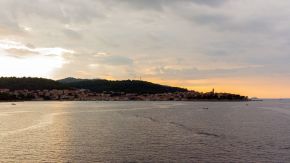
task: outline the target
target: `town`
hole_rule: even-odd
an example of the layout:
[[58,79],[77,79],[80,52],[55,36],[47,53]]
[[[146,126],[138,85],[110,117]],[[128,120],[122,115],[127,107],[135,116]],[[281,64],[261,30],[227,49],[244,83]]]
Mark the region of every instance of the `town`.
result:
[[0,101],[191,101],[202,100],[225,101],[247,101],[248,97],[233,94],[225,93],[215,93],[214,90],[206,93],[202,93],[194,91],[180,92],[167,93],[145,94],[128,93],[120,92],[105,92],[99,93],[95,92],[85,89],[71,89],[59,90],[55,89],[49,90],[18,90],[0,89]]

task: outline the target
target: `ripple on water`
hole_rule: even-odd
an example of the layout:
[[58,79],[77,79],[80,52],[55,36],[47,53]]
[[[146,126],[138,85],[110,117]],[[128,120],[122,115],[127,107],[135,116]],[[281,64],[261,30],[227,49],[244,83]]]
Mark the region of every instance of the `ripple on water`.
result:
[[[287,162],[290,158],[289,152],[290,134],[290,119],[284,116],[289,112],[283,108],[279,111],[263,108],[268,103],[251,103],[250,108],[243,103],[231,103],[184,102],[177,103],[165,102],[64,102],[36,103],[32,102],[19,104],[11,110],[0,108],[0,162],[92,162],[96,161],[103,162],[214,162]],[[201,110],[204,106],[211,107],[208,111]]]

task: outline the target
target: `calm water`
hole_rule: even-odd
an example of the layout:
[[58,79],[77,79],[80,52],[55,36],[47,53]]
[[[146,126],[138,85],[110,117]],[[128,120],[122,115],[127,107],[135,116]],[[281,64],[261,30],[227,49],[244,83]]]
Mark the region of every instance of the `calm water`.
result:
[[[0,103],[0,162],[121,162],[290,162],[290,101],[276,101],[252,102],[247,103],[223,102],[219,103],[213,102],[33,102],[17,103],[15,107],[9,103]],[[208,107],[208,110],[201,108]]]

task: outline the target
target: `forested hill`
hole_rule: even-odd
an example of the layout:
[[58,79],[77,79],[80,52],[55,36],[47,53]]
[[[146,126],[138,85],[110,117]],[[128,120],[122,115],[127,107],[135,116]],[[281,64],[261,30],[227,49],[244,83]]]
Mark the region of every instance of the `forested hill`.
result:
[[53,80],[41,78],[29,78],[31,77],[26,78],[6,77],[1,77],[0,80],[0,89],[4,89],[17,90],[21,90],[25,89],[29,90],[33,90],[58,89],[65,89],[69,88],[69,87],[61,83],[57,82]]
[[185,92],[188,90],[183,88],[173,87],[151,83],[150,82],[133,80],[114,81],[98,79],[88,80],[90,79],[82,79],[68,78],[56,81],[48,79],[40,78],[26,78],[4,77],[0,77],[0,89],[21,90],[25,89],[29,90],[60,89],[87,89],[96,92],[100,93],[105,92],[113,92],[136,93],[158,93],[181,92]]
[[105,91],[108,92],[112,91],[114,92],[135,93],[159,93],[180,92],[185,92],[189,90],[177,87],[175,87],[167,86],[144,81],[134,80],[111,81],[110,80],[96,79],[88,80],[90,79],[88,79],[82,79],[66,78],[58,81],[70,87],[75,88],[84,89],[88,89],[95,92],[99,92],[100,93]]

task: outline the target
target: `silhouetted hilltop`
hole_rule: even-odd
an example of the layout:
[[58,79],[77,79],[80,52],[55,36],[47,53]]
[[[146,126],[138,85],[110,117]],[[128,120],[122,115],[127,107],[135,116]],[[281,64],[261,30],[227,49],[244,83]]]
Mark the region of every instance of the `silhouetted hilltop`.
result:
[[151,82],[132,80],[114,81],[99,79],[77,79],[72,77],[63,79],[56,81],[49,79],[39,78],[25,77],[21,78],[11,77],[0,77],[0,89],[21,90],[27,89],[28,90],[42,90],[49,89],[47,90],[56,89],[60,90],[65,89],[87,89],[91,91],[100,93],[105,92],[113,92],[136,93],[150,93],[148,94],[161,93],[186,92],[187,89],[180,88],[151,83]]
[[207,100],[216,101],[214,100],[223,101],[247,101],[249,97],[227,93],[215,93],[214,90],[211,92],[204,93],[192,91],[188,91],[187,89],[157,84],[145,81],[135,80],[129,80],[115,81],[100,79],[82,79],[68,78],[56,81],[42,78],[30,78],[0,77],[0,101],[27,100],[148,100],[157,101],[155,100],[164,101],[184,101]]
[[131,80],[113,81],[101,79],[83,79],[67,78],[65,79],[59,80],[59,82],[68,86],[72,88],[85,89],[91,90],[91,91],[100,93],[105,92],[114,92],[135,93],[141,93],[139,94],[147,93],[152,94],[156,93],[183,92],[189,91],[187,89],[162,85],[149,82],[136,80]]
[[69,88],[69,87],[59,82],[57,82],[53,80],[41,78],[37,78],[25,77],[21,78],[11,77],[1,77],[0,80],[0,89],[3,88],[13,90],[19,90],[24,89],[31,90],[35,90],[54,89],[65,89]]
[[88,79],[82,79],[70,77],[66,78],[60,80],[58,80],[56,81],[64,84],[69,83],[73,83],[83,81]]

